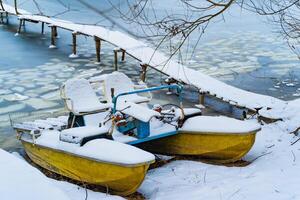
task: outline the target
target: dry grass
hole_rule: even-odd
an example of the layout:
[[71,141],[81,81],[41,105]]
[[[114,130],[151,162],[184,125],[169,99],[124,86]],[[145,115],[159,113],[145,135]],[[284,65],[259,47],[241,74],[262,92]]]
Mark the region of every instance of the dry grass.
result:
[[223,163],[216,161],[212,161],[211,159],[207,159],[201,158],[197,156],[174,156],[174,157],[168,160],[165,160],[157,159],[156,162],[151,165],[150,164],[150,169],[153,169],[161,167],[173,161],[180,160],[188,160],[193,161],[200,162],[208,164],[225,166],[230,167],[243,167],[247,166],[252,163],[249,161],[241,160],[233,162],[227,163]]

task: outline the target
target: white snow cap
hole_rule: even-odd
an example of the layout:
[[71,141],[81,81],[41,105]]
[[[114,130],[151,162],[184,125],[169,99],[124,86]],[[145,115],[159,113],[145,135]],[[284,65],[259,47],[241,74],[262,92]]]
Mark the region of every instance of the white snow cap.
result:
[[154,155],[150,153],[130,145],[125,144],[118,142],[106,139],[97,139],[91,141],[87,143],[80,149],[79,153],[86,156],[100,158],[100,160],[104,160],[110,162],[118,164],[132,165],[141,164],[147,162],[151,162],[155,160],[155,156]]
[[66,142],[78,144],[79,143],[86,137],[94,136],[106,133],[108,132],[108,129],[105,127],[88,126],[84,126],[82,127],[78,127],[66,129],[60,132],[60,140]]
[[46,176],[45,176],[38,170],[19,158],[1,149],[0,150],[0,183],[1,187],[0,188],[1,200],[54,200],[70,200],[62,191],[52,184]]
[[151,118],[156,116],[160,116],[160,113],[154,110],[148,108],[144,106],[130,102],[119,102],[117,106],[117,110],[120,110],[121,112],[133,117],[141,121],[145,122],[149,122]]
[[[114,88],[114,96],[115,96],[122,93],[134,91],[134,84],[128,76],[123,73],[119,72],[113,72],[105,77],[104,84],[105,96],[108,102],[112,102],[111,93],[111,88]],[[145,97],[140,96],[136,94],[132,94],[124,96],[118,98],[118,101],[129,101],[134,102],[136,103],[149,101],[149,99]]]
[[81,78],[79,79],[72,79],[68,80],[65,84],[65,94],[67,98],[71,99],[72,102],[71,102],[67,100],[67,105],[69,109],[73,109],[71,110],[76,113],[85,112],[90,112],[104,109],[110,107],[110,104],[105,104],[101,103],[95,93],[95,92],[90,84],[86,79]]
[[260,129],[260,125],[257,123],[248,121],[244,121],[231,118],[222,116],[199,116],[187,119],[180,130],[181,131],[187,131],[196,133],[199,132],[199,134],[204,133],[235,133],[246,134],[250,132],[256,131]]
[[60,141],[59,139],[60,131],[43,131],[40,137],[36,138],[36,144],[55,149],[64,151],[81,156],[104,162],[121,165],[138,165],[147,162],[153,162],[155,159],[154,155],[150,153],[133,146],[125,144],[119,142],[106,139],[98,139],[92,140],[88,142],[84,145],[80,147],[79,145]]

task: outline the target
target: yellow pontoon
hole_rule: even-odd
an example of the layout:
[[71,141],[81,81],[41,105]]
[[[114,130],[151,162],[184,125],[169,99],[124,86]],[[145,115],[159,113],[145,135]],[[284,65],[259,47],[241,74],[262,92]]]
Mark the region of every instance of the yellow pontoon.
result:
[[137,146],[151,152],[172,155],[180,155],[197,156],[213,162],[224,163],[233,162],[241,159],[250,150],[254,143],[256,134],[260,129],[257,123],[253,123],[234,119],[226,117],[199,116],[188,119],[184,124],[182,128],[180,128],[178,134],[140,144]]
[[[80,143],[70,143],[62,141],[59,138],[61,133],[57,131],[43,131],[37,139],[32,139],[32,137],[27,134],[23,134],[20,138],[27,154],[33,162],[42,167],[51,171],[81,182],[103,186],[110,190],[114,193],[124,195],[128,195],[135,192],[144,179],[145,175],[150,164],[153,163],[155,158],[153,154],[146,152],[135,147],[110,140],[104,139],[96,139],[89,141],[81,146]],[[83,133],[99,131],[95,126],[94,130],[87,130],[94,128],[88,127],[79,127],[81,128],[68,129],[68,131],[72,130]]]

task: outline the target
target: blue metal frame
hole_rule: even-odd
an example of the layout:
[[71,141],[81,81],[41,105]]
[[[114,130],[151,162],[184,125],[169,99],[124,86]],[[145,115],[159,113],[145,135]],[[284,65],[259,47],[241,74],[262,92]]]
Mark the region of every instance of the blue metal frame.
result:
[[183,88],[182,86],[177,84],[172,84],[174,85],[164,85],[156,87],[149,88],[145,89],[132,91],[118,94],[117,96],[113,97],[112,102],[114,104],[113,109],[113,113],[117,112],[116,111],[117,100],[120,96],[124,96],[126,95],[142,93],[154,91],[166,89],[176,89],[179,95],[179,101],[182,102],[181,91],[182,93]]
[[[181,93],[183,89],[184,88],[180,85],[174,84],[172,85],[164,85],[156,87],[148,88],[147,89],[137,90],[129,92],[121,93],[113,97],[112,101],[114,105],[113,108],[113,113],[116,113],[117,110],[116,109],[117,101],[120,96],[123,96],[133,94],[143,93],[148,92],[161,90],[166,89],[176,89],[176,90],[179,95],[179,99],[180,103],[182,102],[182,98]],[[174,131],[168,132],[159,134],[154,136],[147,136],[143,138],[138,139],[134,141],[126,143],[132,145],[141,143],[169,136],[177,134],[179,132],[176,130]]]
[[134,141],[126,143],[132,145],[141,143],[157,139],[169,136],[174,135],[178,133],[178,131],[172,131],[170,132],[169,132],[153,136],[150,136],[142,139],[138,139]]

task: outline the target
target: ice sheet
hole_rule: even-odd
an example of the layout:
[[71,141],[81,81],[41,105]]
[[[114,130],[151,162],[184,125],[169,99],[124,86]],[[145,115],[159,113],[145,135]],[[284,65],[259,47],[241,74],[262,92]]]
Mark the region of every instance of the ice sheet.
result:
[[158,70],[179,81],[196,87],[203,92],[218,96],[220,98],[235,102],[239,105],[254,110],[263,107],[269,107],[274,108],[282,105],[285,102],[273,97],[258,94],[246,91],[226,84],[200,72],[189,68],[174,61],[167,58],[169,57],[150,47],[145,43],[118,31],[110,30],[100,26],[76,24],[70,21],[62,20],[55,18],[51,18],[44,16],[27,14],[25,15],[19,15],[19,19],[28,19],[47,23],[53,26],[59,27],[80,33],[92,36],[96,36],[116,46],[126,50],[126,53]]

